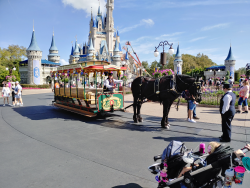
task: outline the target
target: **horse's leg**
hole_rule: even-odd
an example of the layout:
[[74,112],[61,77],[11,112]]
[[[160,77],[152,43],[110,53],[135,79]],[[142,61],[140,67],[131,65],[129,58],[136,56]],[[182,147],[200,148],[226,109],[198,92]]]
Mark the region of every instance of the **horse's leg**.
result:
[[134,112],[133,119],[135,123],[138,123],[137,114],[136,113],[136,109],[137,105],[138,97],[136,97],[134,96],[133,108]]
[[141,101],[137,103],[137,118],[139,122],[142,122],[143,120],[140,114],[140,110],[142,105],[142,101]]
[[161,127],[164,128],[169,128],[166,123],[167,111],[168,105],[167,101],[163,101],[163,117],[161,123]]
[[166,125],[169,127],[170,127],[169,120],[168,122],[168,117],[170,110],[172,104],[169,104],[167,108],[166,116],[165,121]]

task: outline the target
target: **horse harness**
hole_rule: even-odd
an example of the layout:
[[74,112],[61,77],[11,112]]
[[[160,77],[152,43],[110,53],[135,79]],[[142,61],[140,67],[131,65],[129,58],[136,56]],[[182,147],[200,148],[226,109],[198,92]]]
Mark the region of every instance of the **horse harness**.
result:
[[[172,92],[174,95],[181,96],[181,93],[178,92],[176,86],[177,88],[176,80],[176,76],[172,75],[171,77],[170,84],[170,89],[163,90],[162,92],[168,91],[166,92]],[[163,77],[155,79],[154,84],[154,93],[144,98],[148,98],[154,96],[152,95],[156,95],[159,100],[161,101],[160,96],[160,82],[162,78]],[[142,76],[141,78],[141,83],[139,85],[140,89],[138,90],[140,91],[139,96],[139,102],[143,101],[142,94],[142,78],[144,78],[145,81],[146,79],[147,84],[151,79],[150,77],[148,80],[143,77]]]

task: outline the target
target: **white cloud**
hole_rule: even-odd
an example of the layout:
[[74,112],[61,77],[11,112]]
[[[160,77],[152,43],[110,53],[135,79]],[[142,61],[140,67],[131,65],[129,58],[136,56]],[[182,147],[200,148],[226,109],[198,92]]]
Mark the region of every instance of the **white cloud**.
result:
[[197,38],[191,39],[190,42],[194,42],[200,40],[207,38],[205,37],[199,37]]
[[144,19],[142,21],[141,19],[141,24],[144,25],[153,26],[154,25],[154,21],[151,19],[146,19],[148,20]]
[[177,32],[169,34],[164,34],[159,37],[156,37],[155,40],[157,40],[162,39],[166,37],[171,37],[183,34],[185,32]]
[[228,24],[230,23],[221,23],[223,24],[219,24],[211,26],[207,26],[202,28],[201,31],[205,31],[217,28],[224,28],[230,25]]
[[[91,8],[92,6],[93,14],[94,15],[96,15],[98,11],[99,3],[97,0],[62,0],[62,3],[66,6],[71,6],[76,9],[79,10],[84,10],[87,14],[89,17],[91,13]],[[99,0],[100,2],[101,12],[103,12],[103,14],[106,10],[106,8],[104,7],[106,4],[104,0]]]
[[140,26],[153,26],[154,25],[154,21],[151,19],[142,19],[139,24],[138,24],[128,27],[121,29],[120,28],[120,33],[124,33],[132,30]]
[[156,9],[169,8],[175,8],[186,7],[203,6],[209,6],[234,4],[249,4],[250,2],[245,0],[212,0],[194,1],[176,1],[162,0],[158,0],[157,3],[152,4],[152,2],[145,3],[147,8],[151,9],[156,8]]
[[67,60],[61,59],[60,62],[61,65],[68,65],[70,63],[66,61]]

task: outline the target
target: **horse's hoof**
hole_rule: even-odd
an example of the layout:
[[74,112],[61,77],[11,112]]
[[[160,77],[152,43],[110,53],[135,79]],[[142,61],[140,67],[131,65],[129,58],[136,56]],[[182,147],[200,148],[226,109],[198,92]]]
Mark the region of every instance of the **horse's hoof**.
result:
[[143,122],[143,119],[138,119],[139,122]]
[[169,127],[170,127],[170,124],[166,125]]
[[167,124],[166,129],[169,129],[171,127],[168,125]]
[[138,121],[136,120],[134,120],[134,123],[138,123]]

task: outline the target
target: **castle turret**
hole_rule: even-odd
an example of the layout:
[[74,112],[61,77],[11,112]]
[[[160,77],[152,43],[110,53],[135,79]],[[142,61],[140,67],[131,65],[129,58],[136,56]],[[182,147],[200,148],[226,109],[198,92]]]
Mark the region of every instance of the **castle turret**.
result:
[[36,85],[42,84],[41,66],[41,64],[42,52],[38,46],[37,41],[36,43],[35,32],[34,28],[33,26],[32,39],[31,37],[31,42],[27,50],[26,51],[28,59],[28,76],[27,83],[30,84],[38,84]]
[[121,66],[121,58],[120,53],[118,40],[116,40],[115,44],[114,55],[112,57],[113,62],[112,63],[117,66]]
[[55,44],[54,33],[53,31],[53,33],[52,40],[50,49],[49,50],[48,60],[52,62],[59,63],[60,61],[60,56],[58,54],[58,50]]
[[94,56],[95,52],[95,50],[93,46],[92,38],[90,38],[90,42],[88,51],[87,60],[92,60]]
[[91,8],[91,14],[90,27],[89,31],[92,31],[93,23],[94,19],[93,21],[92,7]]
[[225,67],[226,67],[225,71],[229,71],[230,75],[230,77],[231,75],[234,81],[234,77],[235,65],[236,59],[234,57],[232,52],[231,45],[230,46],[230,47],[228,55],[226,59],[225,60]]
[[98,23],[94,21],[93,24],[93,26],[91,35],[93,46],[94,48],[96,46],[95,42],[96,38],[97,27]]
[[78,61],[80,57],[80,53],[78,43],[77,45],[77,41],[76,39],[75,46],[73,54],[71,63],[76,64]]
[[108,47],[109,52],[112,53],[113,49],[113,41],[114,29],[113,14],[114,4],[114,0],[108,0],[106,6],[107,10],[106,29],[106,39]]
[[179,49],[179,45],[178,43],[177,51],[175,56],[174,65],[174,72],[178,74],[182,74],[182,68],[183,62],[181,58],[181,55]]

